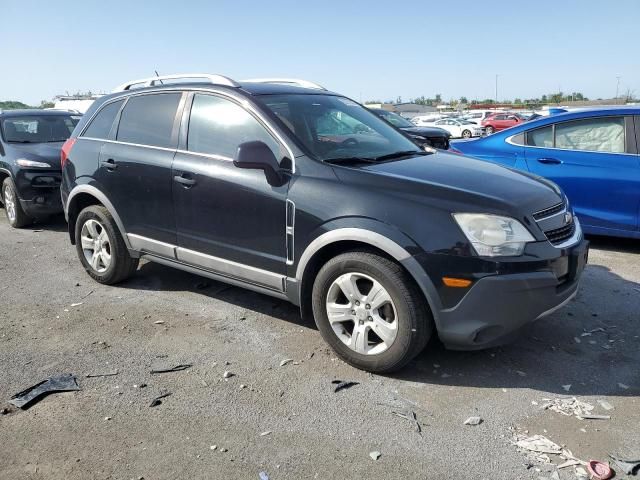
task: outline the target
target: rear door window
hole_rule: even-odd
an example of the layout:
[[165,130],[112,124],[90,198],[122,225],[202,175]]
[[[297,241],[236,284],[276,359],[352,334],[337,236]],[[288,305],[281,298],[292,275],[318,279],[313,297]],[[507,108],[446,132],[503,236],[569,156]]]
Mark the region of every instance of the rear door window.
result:
[[124,100],[114,102],[110,103],[103,107],[91,121],[89,125],[84,132],[83,136],[92,138],[103,139],[108,139],[114,120],[124,101]]
[[238,146],[242,143],[250,141],[261,141],[267,144],[278,158],[279,145],[260,122],[242,107],[231,101],[211,95],[195,94],[191,110],[187,143],[187,150],[193,152],[220,156],[226,158],[231,159],[235,156]]
[[527,132],[527,145],[540,147],[547,148],[553,148],[553,127],[550,125],[545,127],[540,128]]
[[122,112],[116,140],[123,142],[167,148],[175,147],[174,129],[176,114],[181,97],[181,93],[164,93],[133,96],[129,98]]
[[555,131],[555,147],[564,149],[617,153],[625,153],[625,125],[623,117],[607,117],[605,118],[596,118],[566,122],[556,124]]

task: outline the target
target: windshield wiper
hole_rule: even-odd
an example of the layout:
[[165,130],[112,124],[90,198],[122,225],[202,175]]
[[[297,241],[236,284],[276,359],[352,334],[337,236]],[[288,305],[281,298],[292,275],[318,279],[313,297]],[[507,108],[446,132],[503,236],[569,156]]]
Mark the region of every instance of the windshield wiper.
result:
[[340,157],[325,159],[325,162],[330,163],[340,164],[355,163],[377,163],[377,159],[373,158],[352,156],[353,157]]
[[380,156],[375,158],[376,161],[380,161],[385,160],[397,158],[413,155],[427,155],[431,153],[426,151],[420,150],[411,150],[409,151],[400,151]]

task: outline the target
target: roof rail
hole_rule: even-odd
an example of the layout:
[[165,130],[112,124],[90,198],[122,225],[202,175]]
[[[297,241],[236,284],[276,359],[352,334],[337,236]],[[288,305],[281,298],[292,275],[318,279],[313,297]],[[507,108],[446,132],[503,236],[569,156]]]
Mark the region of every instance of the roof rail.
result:
[[129,90],[134,86],[139,85],[142,87],[147,87],[154,86],[157,82],[162,83],[167,80],[188,79],[203,79],[213,84],[234,87],[239,87],[239,84],[230,78],[222,75],[195,73],[193,74],[177,74],[152,77],[130,81],[120,85],[113,90],[113,92],[119,92]]
[[322,90],[327,90],[324,87],[316,83],[306,80],[290,78],[258,78],[256,79],[248,79],[243,81],[245,82],[264,83],[275,84],[292,85],[301,87],[306,88]]

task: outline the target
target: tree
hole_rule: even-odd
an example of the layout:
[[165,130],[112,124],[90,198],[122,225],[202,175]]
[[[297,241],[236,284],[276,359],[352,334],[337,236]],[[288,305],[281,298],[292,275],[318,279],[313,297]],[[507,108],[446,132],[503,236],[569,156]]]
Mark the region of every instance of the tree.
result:
[[42,100],[39,107],[37,107],[42,109],[49,108],[54,108],[55,106],[55,104],[54,103],[50,101]]
[[459,103],[464,104],[468,104],[469,102],[467,98],[468,97],[462,96],[461,96],[459,100]]
[[442,97],[440,93],[439,93],[435,95],[434,102],[436,104],[441,104],[442,102]]
[[6,110],[17,109],[28,109],[33,107],[30,107],[30,106],[18,101],[0,101],[0,109]]
[[515,98],[513,103],[516,104],[522,104],[522,100],[519,98]]
[[542,95],[541,100],[540,98],[541,103],[548,103],[547,95]]

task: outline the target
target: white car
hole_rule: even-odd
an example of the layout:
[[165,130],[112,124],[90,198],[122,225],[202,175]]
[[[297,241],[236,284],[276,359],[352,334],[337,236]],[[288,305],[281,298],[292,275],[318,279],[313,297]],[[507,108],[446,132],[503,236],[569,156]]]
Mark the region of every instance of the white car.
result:
[[470,121],[459,119],[446,118],[433,122],[431,125],[447,130],[454,138],[466,138],[479,137],[484,134],[484,129],[478,125]]
[[495,110],[472,110],[462,116],[462,119],[467,120],[476,124],[480,126],[481,122],[489,116],[498,112]]
[[430,114],[426,115],[418,116],[412,118],[409,120],[417,126],[430,126],[436,121],[441,119],[446,118],[446,116],[438,113],[433,113],[435,114]]

